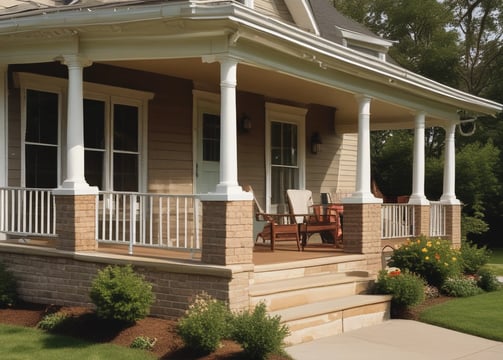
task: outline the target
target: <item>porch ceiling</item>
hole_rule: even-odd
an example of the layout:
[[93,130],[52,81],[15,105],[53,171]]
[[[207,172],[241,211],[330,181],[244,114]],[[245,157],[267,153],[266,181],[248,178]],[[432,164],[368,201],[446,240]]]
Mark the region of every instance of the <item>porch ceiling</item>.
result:
[[[271,100],[275,99],[301,105],[318,104],[336,108],[336,130],[343,132],[356,132],[358,124],[358,111],[356,99],[352,93],[295,77],[285,74],[240,63],[238,69],[237,89],[242,91],[260,94]],[[201,58],[186,58],[184,59],[150,60],[132,61],[107,61],[102,63],[114,66],[143,71],[191,80],[196,84],[214,91],[219,91],[219,63],[203,63]],[[414,128],[414,118],[412,110],[375,99],[371,103],[371,126],[372,130],[385,129]],[[440,120],[427,118],[429,125],[438,124]]]

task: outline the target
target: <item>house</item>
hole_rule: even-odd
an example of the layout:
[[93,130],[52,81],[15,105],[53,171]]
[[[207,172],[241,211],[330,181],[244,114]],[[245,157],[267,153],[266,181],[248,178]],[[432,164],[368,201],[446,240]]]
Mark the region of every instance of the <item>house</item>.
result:
[[[286,276],[357,270],[375,272],[381,265],[381,248],[410,236],[428,234],[448,237],[456,247],[460,242],[460,204],[454,192],[454,134],[459,121],[458,110],[493,115],[502,110],[502,105],[443,85],[403,69],[389,59],[386,52],[393,44],[339,14],[326,0],[165,1],[98,0],[10,0],[0,4],[0,180],[0,258],[19,276],[22,296],[29,301],[89,304],[85,290],[98,269],[108,263],[133,263],[153,284],[158,298],[152,310],[159,316],[174,317],[181,316],[191,295],[203,290],[228,302],[233,309],[248,308],[264,294],[253,285]],[[295,252],[285,268],[278,264],[263,266],[254,263],[253,196],[242,188],[250,184],[258,201],[270,212],[284,212],[286,188],[311,189],[316,200],[322,193],[331,193],[344,205],[344,249],[333,255],[297,269],[294,259],[307,255]],[[371,130],[415,128],[413,192],[407,205],[385,205],[371,193],[369,135]],[[424,196],[424,127],[439,126],[447,131],[443,195],[439,202],[431,202]],[[201,254],[192,259],[133,256],[140,245],[157,251],[179,249]],[[112,244],[126,245],[129,254],[103,250]]]

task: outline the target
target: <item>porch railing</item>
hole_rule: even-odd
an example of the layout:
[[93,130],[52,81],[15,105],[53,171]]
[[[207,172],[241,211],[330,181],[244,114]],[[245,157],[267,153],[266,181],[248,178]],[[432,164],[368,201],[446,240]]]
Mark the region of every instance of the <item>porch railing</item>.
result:
[[201,204],[197,195],[177,195],[107,192],[100,192],[97,198],[96,229],[96,238],[99,242],[106,243],[127,244],[132,255],[134,246],[146,246],[177,250],[183,250],[193,252],[199,252],[201,248],[200,224],[202,212]]
[[414,206],[406,204],[383,204],[381,208],[381,235],[383,239],[395,238],[410,237],[415,235],[415,225]]
[[433,237],[446,236],[446,207],[439,202],[430,202],[430,236]]
[[29,236],[52,237],[56,236],[56,221],[55,200],[50,189],[37,189],[27,188],[10,187],[6,188],[0,188],[0,232],[22,236]]

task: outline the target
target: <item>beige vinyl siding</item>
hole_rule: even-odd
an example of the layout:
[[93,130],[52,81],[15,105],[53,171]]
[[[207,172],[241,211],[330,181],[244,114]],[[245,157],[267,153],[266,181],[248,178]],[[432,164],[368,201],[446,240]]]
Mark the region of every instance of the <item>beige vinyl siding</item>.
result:
[[[255,10],[267,16],[280,20],[293,24],[294,22],[292,17],[286,5],[284,0],[254,0],[254,6]],[[290,1],[292,0],[285,0]]]
[[344,193],[352,192],[355,191],[357,154],[357,134],[348,133],[340,136],[341,140],[341,144],[338,156],[339,156],[338,191]]

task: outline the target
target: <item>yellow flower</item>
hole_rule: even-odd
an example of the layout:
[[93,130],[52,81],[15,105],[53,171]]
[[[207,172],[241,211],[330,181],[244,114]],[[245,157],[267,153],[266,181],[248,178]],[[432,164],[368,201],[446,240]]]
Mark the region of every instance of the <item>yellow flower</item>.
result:
[[438,240],[436,243],[437,246],[441,244],[440,243]]
[[427,247],[431,247],[432,246],[432,242],[430,241],[427,242]]
[[425,259],[426,260],[428,261],[429,260],[429,256],[426,256]]
[[424,253],[428,252],[428,249],[426,248],[422,248],[421,252],[422,251]]
[[448,267],[450,265],[448,263],[444,263],[444,266]]
[[452,257],[453,262],[454,261],[457,261],[457,258],[456,257]]
[[419,244],[420,244],[421,241],[419,239],[416,241],[418,245]]

